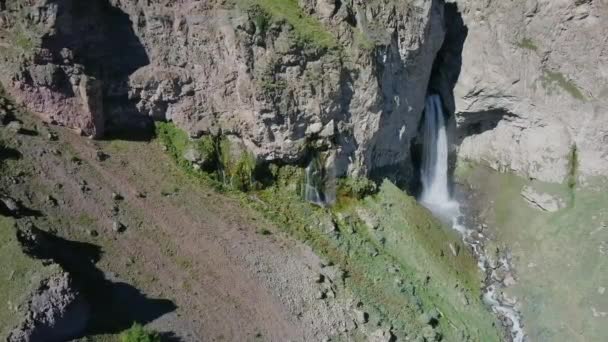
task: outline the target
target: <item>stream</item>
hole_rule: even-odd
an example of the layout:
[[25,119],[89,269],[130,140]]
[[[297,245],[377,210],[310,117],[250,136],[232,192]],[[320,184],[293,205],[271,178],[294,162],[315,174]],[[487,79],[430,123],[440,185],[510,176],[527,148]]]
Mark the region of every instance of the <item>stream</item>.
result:
[[[458,231],[462,236],[464,243],[470,247],[476,256],[478,266],[485,276],[483,283],[483,300],[502,321],[508,321],[504,325],[509,329],[512,342],[524,342],[526,339],[521,320],[521,314],[515,309],[516,300],[504,297],[499,290],[503,286],[494,273],[497,266],[492,264],[484,247],[487,238],[479,232],[466,226],[466,219],[460,210],[460,204],[451,197],[449,189],[448,172],[448,143],[444,112],[440,95],[429,95],[426,100],[424,124],[424,141],[421,172],[421,178],[423,189],[419,202],[439,217],[452,223],[452,228]],[[509,259],[502,258],[497,262],[506,269],[511,269]]]

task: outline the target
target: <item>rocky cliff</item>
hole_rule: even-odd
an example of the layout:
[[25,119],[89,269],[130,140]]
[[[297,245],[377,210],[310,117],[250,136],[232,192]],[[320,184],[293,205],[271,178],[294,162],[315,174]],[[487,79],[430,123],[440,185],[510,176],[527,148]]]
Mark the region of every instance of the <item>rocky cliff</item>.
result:
[[341,174],[383,177],[412,182],[415,174],[410,151],[411,142],[416,136],[427,92],[440,92],[448,112],[456,115],[455,143],[459,158],[481,162],[492,167],[551,182],[560,182],[608,173],[607,57],[608,7],[605,1],[563,1],[533,0],[522,2],[475,0],[366,1],[308,0],[247,0],[179,1],[96,0],[84,3],[72,0],[20,0],[0,3],[0,78],[10,94],[44,119],[66,125],[96,138],[115,129],[146,125],[149,119],[172,121],[194,137],[223,134],[253,152],[259,161],[302,162],[312,150],[327,151],[329,165]]
[[144,116],[159,120],[170,120],[194,136],[222,134],[236,137],[261,160],[291,162],[301,160],[312,149],[328,151],[339,175],[385,174],[390,169],[402,179],[411,179],[410,141],[416,134],[434,58],[444,38],[443,2],[438,0],[412,1],[378,0],[373,1],[291,0],[176,1],[98,0],[84,4],[70,0],[22,0],[2,5],[1,21],[2,81],[14,97],[44,118],[82,130],[86,135],[101,136],[106,130],[136,122]]
[[551,182],[583,180],[590,176],[608,174],[608,27],[608,1],[554,1],[544,0],[510,1],[462,0],[451,3],[463,20],[452,27],[461,33],[452,41],[455,45],[451,51],[460,49],[462,64],[458,81],[454,90],[456,119],[458,128],[459,157],[480,162],[501,171],[512,171],[524,176]]

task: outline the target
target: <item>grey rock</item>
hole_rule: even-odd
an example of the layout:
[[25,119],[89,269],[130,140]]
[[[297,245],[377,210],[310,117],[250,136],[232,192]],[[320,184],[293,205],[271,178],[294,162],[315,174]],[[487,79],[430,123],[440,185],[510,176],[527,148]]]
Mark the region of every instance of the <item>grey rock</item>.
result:
[[[467,33],[462,50],[462,65],[454,93],[458,137],[456,143],[462,140],[458,153],[459,158],[477,161],[501,171],[507,171],[549,182],[564,182],[576,163],[577,178],[608,174],[608,81],[608,52],[605,39],[608,34],[608,4],[604,1],[564,1],[560,2],[457,0],[456,5],[467,28]],[[572,161],[575,150],[577,161]]]
[[364,311],[359,309],[355,309],[353,312],[355,317],[356,322],[359,324],[364,324],[368,322],[368,317],[369,317],[368,313]]
[[[81,130],[85,134],[95,136],[103,134],[105,122],[141,122],[142,115],[173,122],[191,136],[222,133],[237,136],[258,160],[292,162],[300,161],[307,152],[307,128],[322,140],[338,137],[330,146],[335,154],[335,175],[367,176],[374,171],[404,180],[414,175],[410,153],[410,141],[416,135],[434,59],[444,38],[443,3],[435,0],[403,1],[398,0],[337,2],[332,0],[303,0],[298,2],[309,16],[320,24],[342,53],[325,47],[322,42],[308,46],[299,43],[297,30],[283,21],[273,24],[273,28],[263,37],[255,31],[254,17],[240,7],[225,1],[211,7],[195,0],[172,2],[170,7],[137,0],[110,0],[108,9],[96,1],[76,15],[70,12],[76,0],[66,0],[51,6],[26,8],[21,11],[11,1],[6,20],[21,22],[34,37],[49,37],[44,42],[53,41],[52,49],[44,45],[22,59],[7,53],[6,61],[0,63],[0,76],[10,95],[46,120]],[[111,72],[98,73],[76,62],[87,58]],[[125,13],[127,26],[110,20],[113,9]],[[91,34],[71,35],[67,40],[61,32],[85,32]],[[120,42],[129,41],[127,57],[116,52],[127,49]],[[127,100],[134,105],[127,108],[116,104]],[[397,175],[387,172],[392,168],[404,170]],[[107,32],[119,34],[121,39],[113,39]],[[88,46],[95,46],[95,53],[87,54]]]
[[202,155],[199,150],[193,147],[189,147],[184,153],[183,158],[188,161],[192,163],[200,163],[202,160]]
[[394,337],[390,329],[378,329],[370,335],[368,339],[369,342],[390,342],[394,341]]
[[10,214],[14,215],[18,215],[20,210],[20,207],[18,203],[13,199],[9,197],[0,197],[0,201],[9,212]]
[[112,230],[115,232],[120,233],[125,231],[126,229],[126,227],[120,222],[115,220],[112,224]]
[[561,199],[550,195],[549,194],[537,192],[535,189],[529,186],[525,186],[521,191],[521,195],[529,206],[543,211],[552,212],[556,212],[562,209],[566,206],[565,202]]
[[109,158],[109,155],[102,151],[99,150],[95,152],[95,159],[100,162],[102,162]]
[[21,133],[22,129],[22,125],[20,122],[16,121],[10,121],[6,126],[7,130],[8,130],[13,133],[18,134],[16,133]]
[[29,299],[24,309],[27,313],[23,322],[9,333],[7,342],[27,342],[71,340],[81,334],[85,330],[90,313],[89,306],[81,293],[73,286],[71,278],[67,273],[62,273],[43,280],[38,288]]

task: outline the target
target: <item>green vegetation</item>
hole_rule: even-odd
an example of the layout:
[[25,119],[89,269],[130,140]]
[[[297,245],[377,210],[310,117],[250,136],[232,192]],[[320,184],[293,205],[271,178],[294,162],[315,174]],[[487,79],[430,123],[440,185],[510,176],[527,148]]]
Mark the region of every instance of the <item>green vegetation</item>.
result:
[[344,200],[349,198],[359,200],[376,193],[378,189],[377,185],[372,181],[368,179],[363,177],[355,178],[349,177],[341,178],[338,182],[338,200]]
[[[517,284],[506,291],[508,295],[517,297],[521,305],[526,332],[530,341],[602,341],[608,334],[608,326],[597,312],[605,312],[608,305],[608,296],[603,293],[608,282],[608,191],[608,179],[590,178],[571,189],[569,184],[550,184],[524,178],[512,174],[496,172],[484,167],[472,164],[458,176],[459,181],[481,191],[478,203],[480,212],[484,213],[483,219],[501,244],[508,246],[513,256],[513,266],[517,273]],[[556,212],[545,212],[529,206],[520,194],[524,186],[529,186],[538,191],[567,200],[571,190],[576,196],[576,201]],[[573,161],[576,155],[573,148]]]
[[358,29],[354,29],[354,43],[362,49],[367,51],[371,51],[374,49],[375,45],[372,39],[368,37],[365,33]]
[[546,90],[550,92],[554,89],[555,86],[559,87],[565,91],[569,94],[574,98],[582,101],[586,101],[586,98],[578,87],[575,82],[571,80],[566,78],[563,74],[558,71],[554,72],[547,70],[543,70],[543,75],[541,81],[541,83]]
[[579,164],[577,149],[577,147],[574,143],[571,148],[571,152],[569,158],[569,172],[567,181],[568,187],[573,191],[577,184],[577,175]]
[[[335,37],[325,28],[321,22],[305,13],[299,5],[297,0],[253,0],[249,1],[243,0],[235,0],[239,6],[249,9],[253,14],[253,19],[256,24],[256,28],[260,29],[264,28],[263,33],[268,27],[270,21],[278,22],[282,21],[286,22],[292,26],[296,35],[298,40],[305,44],[309,44],[315,47],[332,49],[337,47],[337,42]],[[265,13],[260,15],[260,10]]]
[[261,35],[265,36],[267,31],[270,26],[271,19],[268,13],[261,8],[257,5],[251,7],[249,12],[251,17],[253,18],[254,23],[256,27],[256,32]]
[[121,333],[120,338],[120,342],[161,342],[161,338],[159,334],[153,331],[149,331],[143,328],[143,326],[135,322],[131,328]]
[[525,37],[520,41],[515,44],[515,45],[521,48],[530,50],[534,51],[538,51],[538,47],[535,44],[530,38]]
[[[392,325],[398,338],[421,336],[425,329],[442,336],[446,341],[499,341],[500,331],[494,326],[495,318],[481,302],[479,286],[481,281],[475,259],[461,242],[458,234],[443,226],[412,198],[387,181],[378,189],[374,183],[365,179],[341,179],[338,185],[338,204],[332,208],[320,208],[301,199],[300,192],[305,170],[301,167],[269,165],[268,172],[272,180],[265,188],[241,186],[252,181],[255,170],[253,158],[235,149],[226,138],[217,138],[217,145],[219,165],[232,188],[240,188],[250,191],[246,197],[234,192],[246,204],[263,213],[265,217],[292,236],[308,244],[333,267],[338,271],[339,277],[335,282],[346,285],[345,290],[351,291],[364,303],[372,324],[385,326]],[[200,179],[206,179],[203,172],[193,172],[189,164],[182,161],[183,151],[194,142],[172,125],[160,123],[157,129],[158,136],[180,165],[185,166],[188,173]],[[432,328],[418,317],[434,310],[440,311],[439,326]],[[322,168],[322,158],[317,157],[317,167]],[[271,232],[263,229],[257,232],[266,236]],[[451,250],[460,251],[455,256]]]
[[[479,289],[480,279],[475,260],[462,244],[458,235],[441,226],[426,209],[419,206],[414,198],[408,196],[389,182],[383,184],[376,195],[366,197],[362,200],[351,200],[333,208],[323,209],[302,201],[295,190],[302,173],[290,166],[279,169],[276,184],[256,193],[258,201],[250,201],[250,205],[264,213],[267,217],[291,235],[309,244],[315,251],[344,272],[344,282],[365,304],[370,313],[370,319],[374,324],[387,323],[392,324],[398,337],[406,330],[411,338],[421,332],[426,326],[417,319],[420,315],[435,309],[441,312],[440,325],[434,330],[449,341],[466,341],[468,336],[471,341],[499,341],[499,332],[493,325],[494,319],[481,302]],[[451,255],[449,244],[461,251],[458,256]],[[376,227],[365,220],[377,221]]]
[[5,261],[0,268],[0,301],[3,307],[0,311],[0,338],[5,339],[8,334],[10,329],[14,328],[22,318],[23,310],[19,311],[18,308],[23,305],[29,294],[39,285],[42,280],[47,278],[56,273],[61,272],[61,269],[57,265],[49,266],[44,266],[41,261],[31,258],[23,253],[22,248],[16,237],[16,230],[14,220],[6,217],[0,216],[0,260]]
[[[197,139],[190,139],[187,134],[171,123],[158,122],[156,126],[156,134],[169,153],[174,159],[185,171],[206,181],[217,189],[225,187],[243,191],[248,191],[261,186],[255,176],[258,171],[257,161],[254,155],[245,149],[241,150],[232,144],[228,138],[207,136]],[[203,161],[203,170],[194,167],[193,163],[184,159],[184,155],[188,149],[194,149],[199,152]]]

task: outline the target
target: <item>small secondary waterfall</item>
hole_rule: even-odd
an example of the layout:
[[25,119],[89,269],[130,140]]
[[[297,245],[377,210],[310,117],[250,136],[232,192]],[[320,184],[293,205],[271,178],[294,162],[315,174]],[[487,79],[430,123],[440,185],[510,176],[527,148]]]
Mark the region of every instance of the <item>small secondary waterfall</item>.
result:
[[302,197],[307,201],[320,206],[324,206],[325,202],[324,197],[322,191],[322,171],[319,162],[316,158],[313,158],[305,170],[304,178],[304,182],[302,185]]
[[[438,216],[452,222],[452,228],[460,232],[465,243],[471,247],[478,260],[478,266],[486,277],[483,298],[484,302],[492,308],[493,312],[509,320],[512,324],[510,331],[513,342],[523,342],[525,337],[519,313],[512,305],[506,304],[499,294],[497,284],[491,282],[494,270],[489,265],[489,261],[483,246],[485,242],[473,236],[474,230],[468,228],[460,222],[465,221],[460,211],[460,207],[457,201],[453,200],[450,195],[448,176],[448,143],[445,119],[441,97],[437,95],[429,95],[426,100],[423,137],[424,141],[421,171],[421,178],[423,190],[419,199],[422,204]],[[500,263],[506,263],[506,260],[499,260]]]

